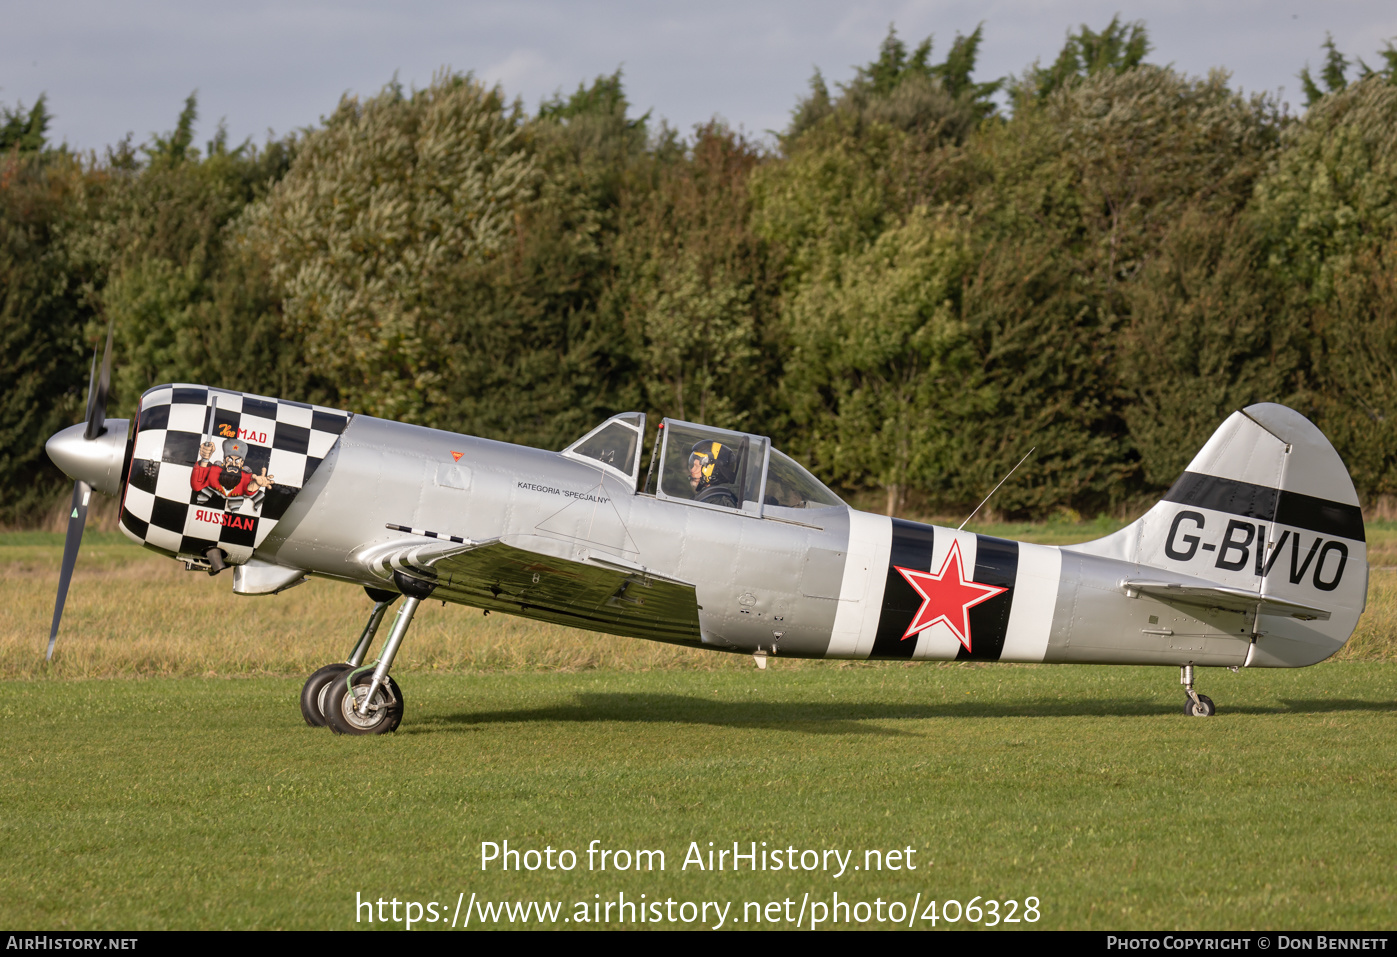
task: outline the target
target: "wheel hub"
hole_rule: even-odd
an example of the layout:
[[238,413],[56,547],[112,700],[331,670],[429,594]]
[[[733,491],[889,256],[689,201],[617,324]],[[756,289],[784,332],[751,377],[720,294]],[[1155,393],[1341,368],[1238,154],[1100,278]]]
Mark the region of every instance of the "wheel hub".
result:
[[367,688],[356,685],[344,699],[342,712],[346,720],[355,727],[363,729],[372,729],[383,719],[380,710],[386,698],[382,688],[375,693],[373,700],[365,704],[364,699],[367,694]]

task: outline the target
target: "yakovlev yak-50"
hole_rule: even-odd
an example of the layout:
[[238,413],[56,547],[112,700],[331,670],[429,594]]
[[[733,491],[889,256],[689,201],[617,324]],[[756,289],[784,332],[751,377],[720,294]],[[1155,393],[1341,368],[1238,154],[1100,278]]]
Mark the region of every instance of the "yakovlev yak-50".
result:
[[[305,720],[348,735],[391,732],[401,721],[405,696],[389,673],[420,602],[432,598],[600,632],[752,655],[763,668],[768,656],[1169,665],[1180,668],[1187,715],[1212,715],[1214,703],[1194,689],[1194,667],[1300,667],[1322,661],[1347,642],[1366,603],[1368,571],[1363,521],[1353,484],[1338,454],[1312,422],[1280,404],[1255,404],[1228,417],[1161,501],[1130,526],[1095,542],[1061,547],[1022,543],[855,510],[763,436],[665,419],[644,465],[645,414],[616,414],[560,452],[522,447],[303,403],[196,385],[161,385],[146,391],[132,420],[104,418],[110,365],[89,391],[87,420],[51,437],[47,453],[76,483],[49,651],[53,648],[92,489],[120,498],[121,531],[146,547],[214,575],[230,567],[236,595],[273,595],[316,576],[364,587],[374,606],[349,656],[310,675],[300,699]],[[403,598],[376,662],[365,662],[385,611]]]

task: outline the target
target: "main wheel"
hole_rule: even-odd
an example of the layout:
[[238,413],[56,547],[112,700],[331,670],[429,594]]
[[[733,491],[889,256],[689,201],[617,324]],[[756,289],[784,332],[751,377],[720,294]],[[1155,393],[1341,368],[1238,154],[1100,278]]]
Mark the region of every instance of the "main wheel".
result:
[[398,726],[403,713],[404,703],[402,692],[391,676],[386,678],[385,685],[378,688],[370,702],[367,714],[360,715],[355,708],[367,693],[372,680],[372,671],[363,671],[354,676],[353,689],[349,684],[350,672],[346,670],[331,681],[323,695],[325,722],[337,734],[363,735],[392,733]]
[[1186,700],[1184,714],[1192,716],[1211,716],[1215,714],[1215,706],[1213,702],[1209,697],[1201,694],[1197,696],[1197,703],[1191,698]]
[[325,693],[332,680],[351,668],[350,664],[339,662],[322,667],[310,676],[303,687],[300,698],[301,711],[307,724],[313,727],[322,727],[326,725],[324,706]]

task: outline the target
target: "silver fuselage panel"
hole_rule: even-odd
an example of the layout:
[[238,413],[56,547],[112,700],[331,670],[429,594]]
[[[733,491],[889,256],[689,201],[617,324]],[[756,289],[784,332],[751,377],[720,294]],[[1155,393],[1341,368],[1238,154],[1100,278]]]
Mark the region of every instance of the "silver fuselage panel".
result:
[[[692,586],[698,625],[687,637],[670,627],[616,626],[509,595],[493,596],[443,582],[440,598],[588,628],[726,650],[810,657],[1225,665],[1310,663],[1332,653],[1362,607],[1362,596],[1346,591],[1337,623],[1273,622],[1251,609],[1170,602],[1122,587],[1145,574],[1183,586],[1208,584],[1208,567],[1149,568],[1131,555],[1096,554],[1090,546],[1061,548],[1013,542],[836,507],[801,509],[769,508],[761,515],[640,494],[615,473],[561,454],[361,416],[355,418],[256,554],[256,559],[358,584],[383,586],[384,570],[372,571],[365,557],[424,541],[490,543],[541,556],[539,576],[562,573],[557,562],[624,570]],[[927,602],[915,582],[940,586],[956,577],[963,605],[928,623]],[[1356,553],[1351,570],[1366,592],[1366,565]],[[1270,646],[1271,658],[1256,660]]]
[[259,550],[258,559],[353,583],[381,585],[358,558],[380,546],[415,538],[388,525],[474,542],[501,541],[511,546],[577,562],[614,560],[620,567],[637,566],[694,586],[701,618],[701,644],[737,651],[776,647],[777,653],[819,657],[826,653],[843,579],[849,528],[846,508],[801,510],[804,523],[636,494],[611,472],[550,452],[356,415],[312,479]]

